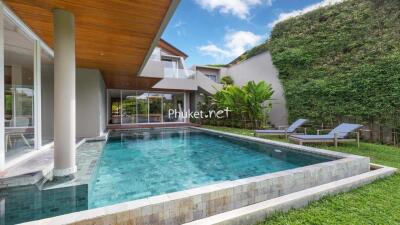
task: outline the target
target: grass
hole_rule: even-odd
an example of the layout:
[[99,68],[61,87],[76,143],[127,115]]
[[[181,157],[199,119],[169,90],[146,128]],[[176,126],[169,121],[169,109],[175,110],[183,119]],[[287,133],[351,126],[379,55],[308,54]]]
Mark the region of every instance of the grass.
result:
[[[318,201],[314,202],[302,209],[292,210],[287,213],[277,213],[267,219],[258,225],[289,224],[338,224],[342,225],[347,224],[400,224],[400,174],[398,173],[392,176],[354,190],[350,192],[326,197]],[[400,168],[400,149],[398,148],[384,145],[367,143],[362,143],[358,149],[355,143],[347,143],[341,144],[336,148],[332,146],[324,145],[316,145],[316,147],[337,151],[366,156],[371,157],[371,162],[398,168]],[[235,128],[208,126],[203,127],[216,130],[251,136],[253,136],[253,132],[250,130]],[[286,142],[286,139],[268,136],[263,136],[263,138]]]

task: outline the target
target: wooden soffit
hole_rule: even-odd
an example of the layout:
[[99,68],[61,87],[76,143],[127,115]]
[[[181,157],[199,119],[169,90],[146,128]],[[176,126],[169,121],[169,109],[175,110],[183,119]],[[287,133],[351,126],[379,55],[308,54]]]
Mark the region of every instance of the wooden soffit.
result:
[[79,1],[75,0],[5,0],[6,5],[19,17],[49,46],[53,48],[53,17],[52,10],[56,8],[67,10],[75,15],[76,31],[76,57],[77,67],[100,69],[108,88],[120,88],[124,89],[137,88],[151,88],[158,80],[138,77],[137,75],[152,49],[157,43],[162,31],[176,8],[178,0],[83,0]]

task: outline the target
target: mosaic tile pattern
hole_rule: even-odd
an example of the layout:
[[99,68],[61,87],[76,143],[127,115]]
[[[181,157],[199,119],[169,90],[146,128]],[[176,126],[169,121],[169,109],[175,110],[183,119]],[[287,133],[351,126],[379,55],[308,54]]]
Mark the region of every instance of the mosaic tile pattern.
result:
[[101,158],[96,176],[93,182],[89,207],[94,208],[156,195],[174,192],[229,180],[233,180],[300,167],[327,161],[330,159],[317,156],[304,154],[275,146],[256,143],[216,135],[201,131],[186,129],[158,129],[152,131],[122,132],[112,134],[106,145]]
[[86,184],[90,184],[92,180],[92,176],[96,170],[96,166],[106,141],[97,141],[95,142],[87,142],[78,147],[76,154],[77,172],[75,175],[76,178],[67,182],[64,181],[60,182],[55,181],[46,183],[44,189],[49,189],[66,187],[79,185]]
[[0,220],[0,225],[8,225],[55,216],[88,209],[88,185],[81,185],[77,186],[39,191],[38,191],[36,186],[27,186],[5,189],[0,190],[0,209],[1,213]]
[[[63,180],[56,180],[46,183],[41,190],[35,185],[3,189],[0,189],[0,225],[4,225],[13,224],[55,216],[88,209],[88,196],[92,175],[96,169],[96,164],[99,158],[105,143],[103,140],[96,142],[88,142],[81,145],[77,150],[77,164],[78,170],[76,174],[76,179],[67,181]],[[36,161],[41,162],[50,157],[52,158],[53,150],[43,154],[47,157]]]

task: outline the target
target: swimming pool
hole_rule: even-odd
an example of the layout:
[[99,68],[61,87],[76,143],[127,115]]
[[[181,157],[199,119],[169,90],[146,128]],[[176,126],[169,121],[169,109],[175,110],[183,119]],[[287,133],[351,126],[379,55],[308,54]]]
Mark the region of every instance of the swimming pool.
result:
[[[226,134],[197,128],[165,128],[163,129],[149,129],[118,131],[112,132],[102,151],[93,174],[87,184],[60,188],[40,190],[35,186],[12,188],[0,191],[1,224],[13,224],[81,211],[89,212],[93,216],[92,209],[101,214],[105,212],[98,208],[105,206],[112,207],[117,203],[128,202],[122,209],[133,204],[141,205],[135,208],[138,220],[149,220],[154,213],[161,222],[171,220],[173,224],[178,224],[233,209],[340,179],[369,171],[369,158],[307,147],[274,142],[263,139]],[[152,214],[141,214],[150,210]],[[168,208],[170,214],[163,213]],[[184,211],[186,216],[180,215]]]
[[300,167],[330,161],[330,158],[308,154],[272,145],[268,145],[220,135],[193,129],[187,128],[185,129],[162,129],[114,132],[109,139],[103,151],[96,174],[93,179],[89,202],[89,207],[94,208],[113,204],[197,187],[229,180],[233,180]]

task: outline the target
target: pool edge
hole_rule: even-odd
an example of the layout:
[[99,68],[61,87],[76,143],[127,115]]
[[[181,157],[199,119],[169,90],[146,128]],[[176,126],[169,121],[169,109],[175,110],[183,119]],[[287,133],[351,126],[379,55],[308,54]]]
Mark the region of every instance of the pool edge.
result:
[[[173,193],[155,196],[149,198],[136,200],[99,208],[82,211],[25,223],[23,224],[73,224],[83,222],[118,223],[131,220],[156,223],[156,219],[152,221],[153,215],[158,214],[158,221],[160,216],[171,217],[171,223],[175,224],[187,222],[215,215],[227,211],[268,200],[261,197],[255,197],[252,202],[245,198],[241,203],[233,203],[229,209],[224,208],[223,203],[216,203],[219,202],[224,202],[230,195],[235,197],[235,190],[240,189],[238,196],[250,194],[247,189],[254,188],[263,184],[267,186],[273,184],[282,185],[287,184],[292,185],[290,179],[303,179],[307,176],[314,182],[311,187],[304,186],[301,190],[294,189],[288,192],[282,191],[281,195],[275,196],[267,196],[272,199],[299,191],[328,183],[333,181],[355,176],[369,171],[369,158],[365,157],[315,148],[296,145],[272,141],[268,140],[195,127],[190,128],[196,129],[263,143],[276,145],[306,152],[337,158],[336,160],[288,170],[272,173],[231,181],[226,181],[219,183]],[[213,201],[204,202],[202,198],[207,198],[216,202],[212,209],[208,208],[195,211],[196,202],[199,204],[208,204]],[[182,215],[178,215],[170,210],[165,211],[165,208],[169,209],[174,208],[190,208]],[[325,173],[330,175],[326,180],[320,181],[319,176],[324,176]],[[346,175],[336,174],[342,172],[347,173]],[[271,180],[271,183],[264,183]],[[252,191],[257,192],[258,188]]]

